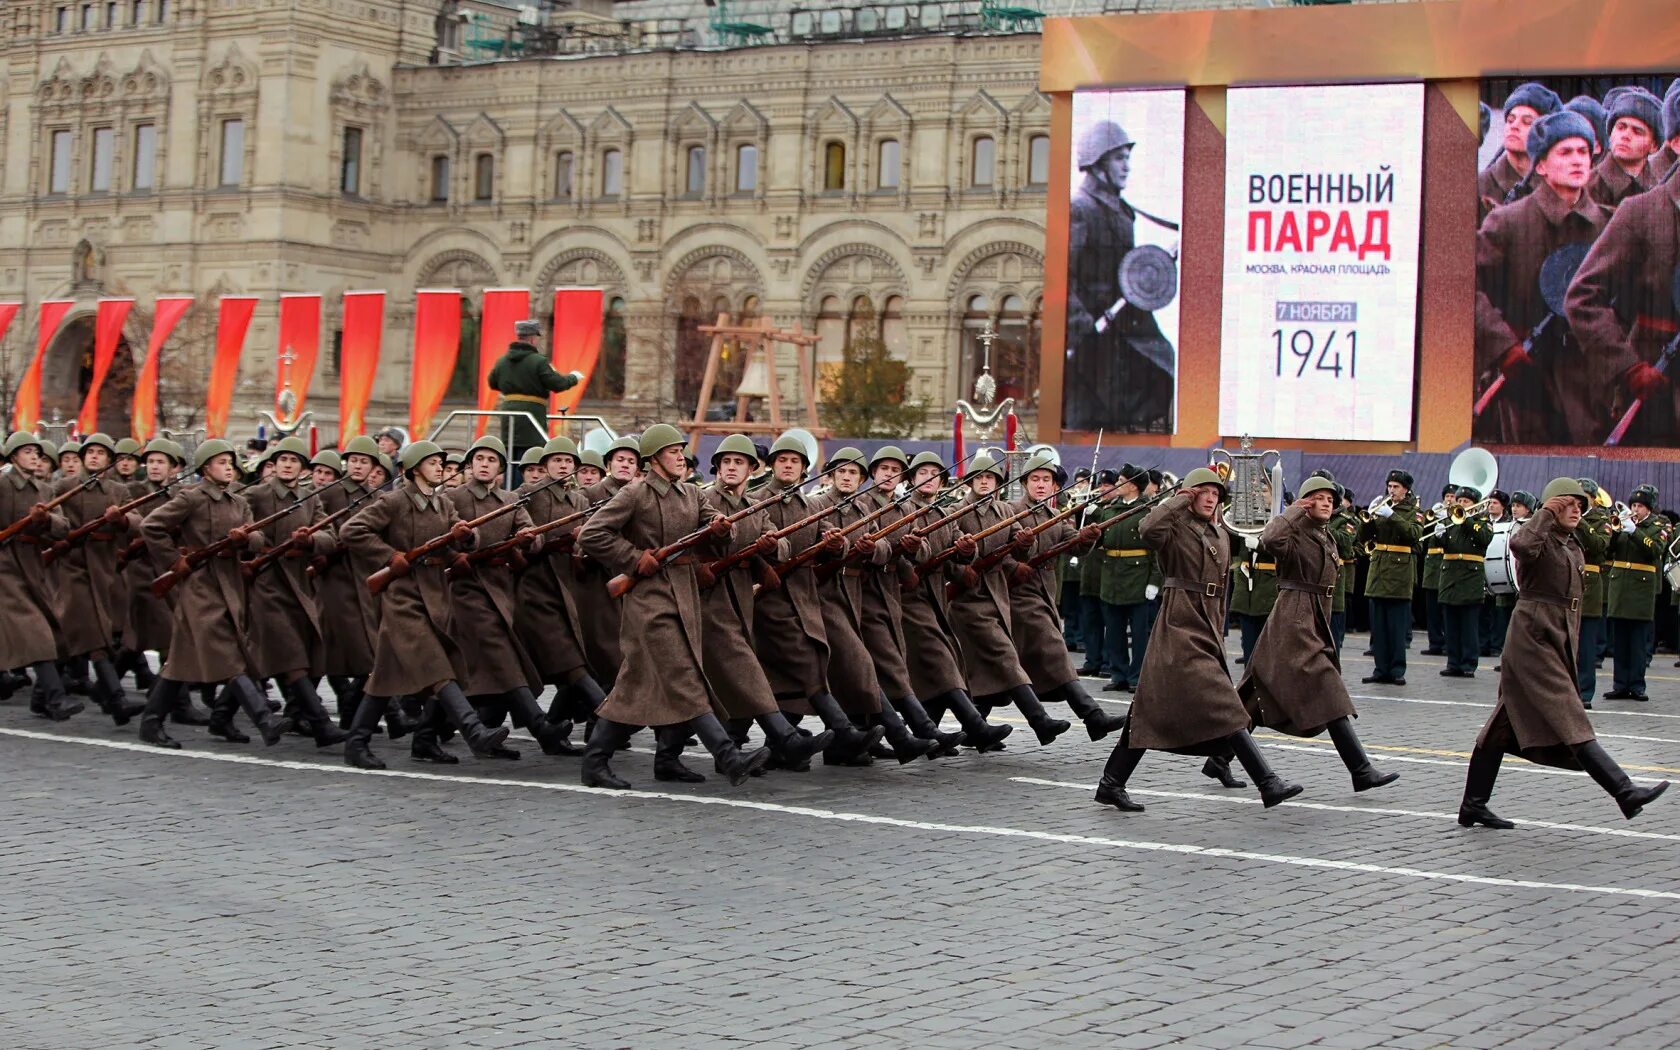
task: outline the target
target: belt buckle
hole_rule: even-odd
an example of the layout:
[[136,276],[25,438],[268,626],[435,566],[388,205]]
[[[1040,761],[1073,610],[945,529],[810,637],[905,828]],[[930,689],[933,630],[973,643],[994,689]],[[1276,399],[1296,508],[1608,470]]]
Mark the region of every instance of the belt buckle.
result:
[[1577,597],[1570,600],[1570,611],[1578,611],[1580,607],[1581,599]]
[[1217,585],[1215,583],[1209,582],[1205,584],[1205,597],[1218,597]]

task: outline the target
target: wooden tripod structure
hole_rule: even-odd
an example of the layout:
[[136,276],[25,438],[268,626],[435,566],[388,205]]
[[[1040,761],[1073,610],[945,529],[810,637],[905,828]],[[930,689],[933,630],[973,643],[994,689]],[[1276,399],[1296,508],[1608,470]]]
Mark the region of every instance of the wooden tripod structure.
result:
[[[775,355],[779,346],[785,344],[793,347],[799,368],[801,397],[805,407],[805,428],[819,439],[829,436],[818,424],[814,367],[810,351],[819,341],[817,336],[803,332],[798,322],[790,329],[776,329],[768,317],[760,318],[756,324],[733,324],[729,313],[719,313],[716,323],[698,326],[697,331],[712,336],[694,419],[690,425],[690,452],[697,448],[702,434],[757,433],[779,433],[785,429]],[[750,368],[755,355],[763,354],[767,382],[766,399],[770,417],[769,421],[747,421],[747,403],[755,393],[737,397],[735,419],[731,421],[710,421],[705,418],[717,380],[726,341],[733,338],[746,357],[746,367]]]

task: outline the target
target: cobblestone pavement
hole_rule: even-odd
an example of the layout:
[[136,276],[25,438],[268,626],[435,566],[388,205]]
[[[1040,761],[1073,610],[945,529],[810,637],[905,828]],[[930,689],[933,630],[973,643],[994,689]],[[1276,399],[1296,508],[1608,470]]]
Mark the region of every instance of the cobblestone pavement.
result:
[[[1002,755],[768,776],[735,790],[719,779],[674,791],[652,781],[647,737],[614,764],[639,790],[619,795],[579,787],[576,759],[543,758],[527,738],[522,761],[421,767],[376,737],[388,774],[357,773],[298,737],[272,748],[227,745],[182,728],[183,752],[155,751],[90,711],[57,726],[29,716],[19,697],[0,707],[0,759],[5,769],[0,878],[9,891],[0,919],[0,1043],[8,1047],[700,1047],[713,1045],[983,1047],[1668,1047],[1680,1014],[1680,989],[1667,979],[1680,956],[1680,797],[1668,796],[1632,823],[1584,776],[1507,761],[1492,805],[1522,825],[1507,833],[1455,826],[1465,756],[1495,694],[1490,660],[1471,683],[1438,678],[1441,660],[1413,655],[1407,688],[1355,686],[1362,737],[1379,763],[1404,773],[1393,787],[1355,796],[1329,742],[1261,735],[1274,766],[1308,788],[1295,802],[1265,812],[1253,790],[1222,791],[1187,757],[1149,755],[1132,783],[1148,812],[1126,816],[1089,801],[1107,747],[1075,731],[1041,749],[1022,725]],[[1637,777],[1680,776],[1680,671],[1658,656],[1649,704],[1604,702],[1592,716],[1606,747]],[[1371,666],[1351,635],[1345,662],[1352,683]]]

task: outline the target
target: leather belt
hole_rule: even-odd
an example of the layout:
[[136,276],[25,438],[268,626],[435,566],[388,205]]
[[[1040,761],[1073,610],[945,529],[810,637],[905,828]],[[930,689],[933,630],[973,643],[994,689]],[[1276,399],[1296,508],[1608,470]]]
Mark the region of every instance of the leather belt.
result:
[[1151,552],[1147,549],[1107,549],[1105,552],[1106,556],[1112,558],[1124,558],[1147,557]]
[[1408,555],[1413,553],[1413,548],[1409,546],[1396,545],[1392,544],[1373,544],[1373,550],[1379,552],[1399,553]]
[[841,571],[841,575],[848,577],[861,577],[865,575],[865,569],[851,566],[846,566]]
[[1428,556],[1440,555],[1444,554],[1444,547],[1435,547],[1433,548],[1427,548],[1425,554]]
[[1595,564],[1588,563],[1583,565],[1583,572],[1592,573],[1600,573],[1602,570],[1602,566]]
[[511,393],[501,395],[503,400],[526,402],[539,404],[547,406],[548,402],[547,398],[533,395]]
[[1485,556],[1471,553],[1455,553],[1443,553],[1443,560],[1479,562],[1485,562]]
[[1223,594],[1224,586],[1222,582],[1216,583],[1184,578],[1168,577],[1163,580],[1162,587],[1185,590],[1206,597],[1218,597]]
[[1517,595],[1518,601],[1532,601],[1565,608],[1573,611],[1579,609],[1581,598],[1566,598],[1561,596],[1535,593],[1527,591],[1522,591]]
[[1276,562],[1257,562],[1252,563],[1252,568],[1257,571],[1276,571]]
[[1648,572],[1656,572],[1656,566],[1651,564],[1639,563],[1635,563],[1624,561],[1612,561],[1610,564],[1612,568],[1628,569],[1637,571]]
[[1281,590],[1299,591],[1319,596],[1334,597],[1334,584],[1327,585],[1311,584],[1302,581],[1286,580],[1278,580],[1277,587]]

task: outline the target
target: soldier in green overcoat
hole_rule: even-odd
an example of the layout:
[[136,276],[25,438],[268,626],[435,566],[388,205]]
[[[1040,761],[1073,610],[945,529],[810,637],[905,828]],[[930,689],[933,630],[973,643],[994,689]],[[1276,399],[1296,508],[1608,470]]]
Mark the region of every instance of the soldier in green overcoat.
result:
[[1613,689],[1605,694],[1604,699],[1647,701],[1645,676],[1652,650],[1655,604],[1661,586],[1660,565],[1664,553],[1659,523],[1654,516],[1658,494],[1654,486],[1641,485],[1628,497],[1629,512],[1610,542],[1607,587],[1607,608],[1614,661]]
[[1387,477],[1387,502],[1379,505],[1359,530],[1359,543],[1372,545],[1365,593],[1371,604],[1372,646],[1375,665],[1373,674],[1363,679],[1364,684],[1405,684],[1407,638],[1411,619],[1411,605],[1416,573],[1415,550],[1424,526],[1416,497],[1411,494],[1412,474],[1396,468]]
[[528,419],[510,419],[503,417],[498,421],[512,432],[507,443],[515,459],[521,458],[526,449],[546,442],[549,395],[573,388],[584,378],[580,372],[559,373],[538,349],[535,342],[541,336],[541,323],[536,320],[522,320],[515,323],[515,339],[504,354],[495,362],[487,379],[489,387],[502,395],[495,407],[497,411],[523,412]]
[[[1081,630],[1084,647],[1084,660],[1076,672],[1080,675],[1098,675],[1103,672],[1107,650],[1104,610],[1102,600],[1103,559],[1094,553],[1080,559],[1079,572],[1079,587],[1081,599]],[[1118,473],[1111,469],[1102,469],[1097,476],[1097,495],[1087,510],[1077,517],[1079,527],[1101,523],[1117,512],[1112,502],[1106,502],[1113,494],[1119,479]]]
[[[1153,554],[1142,542],[1140,531],[1145,514],[1135,513],[1106,527],[1098,546],[1087,556],[1100,564],[1101,580],[1100,594],[1106,620],[1107,661],[1110,675],[1107,690],[1130,692],[1135,688],[1143,665],[1153,621],[1152,578],[1155,564]],[[1104,513],[1104,521],[1112,520],[1138,504],[1148,473],[1128,463],[1120,471],[1118,487],[1120,501]]]
[[[1439,535],[1432,532],[1424,537],[1424,553],[1420,585],[1424,595],[1428,646],[1421,655],[1447,655],[1446,618],[1440,604],[1439,594],[1443,549]],[[1457,486],[1448,483],[1443,489],[1440,502],[1448,509],[1456,504]]]
[[[1438,540],[1443,552],[1438,596],[1446,626],[1447,666],[1439,673],[1446,677],[1473,677],[1478,663],[1480,615],[1486,588],[1485,555],[1493,537],[1492,527],[1484,513],[1466,516],[1462,515],[1437,526]],[[1459,511],[1465,513],[1480,500],[1480,491],[1470,486],[1458,487],[1455,499]]]
[[1575,530],[1575,537],[1583,552],[1583,596],[1576,657],[1578,691],[1584,707],[1590,710],[1596,690],[1597,655],[1602,644],[1605,630],[1605,572],[1613,530],[1610,512],[1596,502],[1600,487],[1590,479],[1579,479],[1590,500],[1590,507]]
[[[1331,626],[1338,653],[1341,649],[1345,635],[1347,618],[1347,603],[1356,586],[1355,576],[1357,569],[1359,518],[1357,508],[1349,503],[1338,507],[1329,524],[1328,530],[1336,545],[1340,564],[1332,603]],[[1338,484],[1337,495],[1339,504],[1345,500],[1347,490]]]

